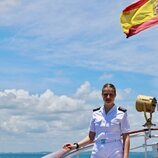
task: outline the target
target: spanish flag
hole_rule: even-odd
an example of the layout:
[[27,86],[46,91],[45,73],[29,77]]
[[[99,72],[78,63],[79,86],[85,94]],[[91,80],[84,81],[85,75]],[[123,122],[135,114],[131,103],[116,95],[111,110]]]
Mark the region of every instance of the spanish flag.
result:
[[148,28],[157,24],[158,24],[158,0],[140,0],[136,2],[124,9],[120,17],[120,20],[123,31],[126,34],[127,38],[136,34],[143,30],[147,29]]

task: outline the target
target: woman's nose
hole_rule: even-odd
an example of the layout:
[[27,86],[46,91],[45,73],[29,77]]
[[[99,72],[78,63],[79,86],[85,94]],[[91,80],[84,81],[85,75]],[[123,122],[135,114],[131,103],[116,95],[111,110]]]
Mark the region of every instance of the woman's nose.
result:
[[107,98],[110,98],[110,95],[108,93]]

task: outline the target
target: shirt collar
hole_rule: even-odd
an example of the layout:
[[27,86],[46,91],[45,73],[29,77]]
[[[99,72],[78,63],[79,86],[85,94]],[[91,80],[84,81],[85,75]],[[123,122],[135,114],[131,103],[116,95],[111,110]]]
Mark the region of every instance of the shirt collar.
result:
[[107,115],[108,114],[110,114],[112,112],[117,110],[117,108],[115,104],[114,104],[112,108],[107,112],[109,113],[106,114],[105,111],[104,106],[101,107],[101,112],[106,115]]

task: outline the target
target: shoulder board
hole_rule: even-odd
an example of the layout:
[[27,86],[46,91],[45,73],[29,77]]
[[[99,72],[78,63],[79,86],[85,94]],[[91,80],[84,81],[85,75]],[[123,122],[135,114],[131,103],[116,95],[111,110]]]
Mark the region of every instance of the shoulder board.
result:
[[93,108],[93,112],[100,110],[101,107],[98,108],[94,109]]
[[118,110],[125,112],[127,111],[127,109],[120,107],[119,106]]

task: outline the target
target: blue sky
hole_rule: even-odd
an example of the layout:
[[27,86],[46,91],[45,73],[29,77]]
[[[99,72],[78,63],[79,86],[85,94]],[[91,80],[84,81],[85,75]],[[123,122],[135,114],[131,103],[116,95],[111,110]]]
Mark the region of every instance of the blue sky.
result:
[[[75,142],[83,138],[87,134],[89,122],[93,108],[102,105],[102,100],[100,95],[100,91],[104,83],[110,82],[116,85],[117,89],[117,93],[116,104],[121,105],[128,109],[132,129],[140,127],[144,123],[143,116],[136,112],[135,107],[135,102],[137,95],[141,94],[157,97],[158,85],[158,67],[157,26],[153,27],[127,39],[123,33],[119,21],[120,13],[125,7],[134,2],[124,0],[118,1],[96,0],[37,0],[1,0],[0,3],[0,100],[0,152],[43,151],[54,151],[58,149],[66,142]],[[154,122],[158,124],[158,119],[155,114]]]

